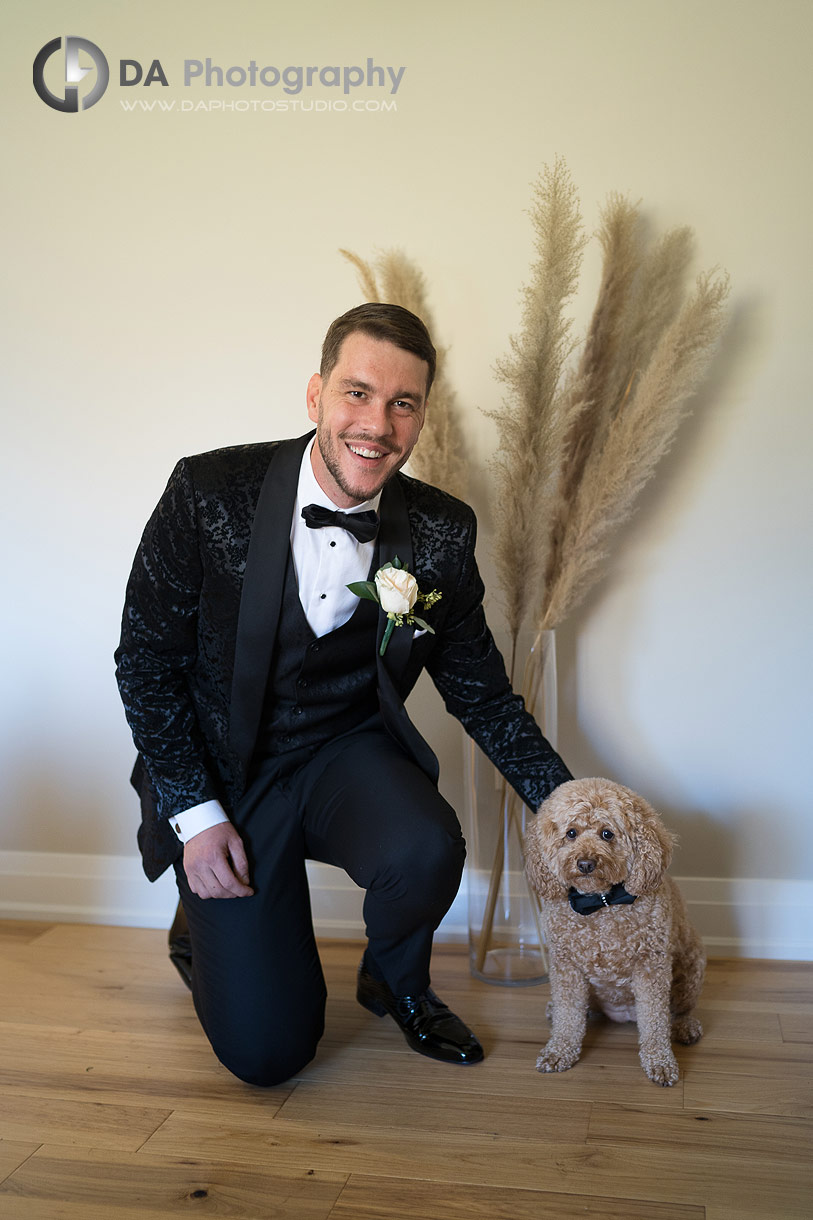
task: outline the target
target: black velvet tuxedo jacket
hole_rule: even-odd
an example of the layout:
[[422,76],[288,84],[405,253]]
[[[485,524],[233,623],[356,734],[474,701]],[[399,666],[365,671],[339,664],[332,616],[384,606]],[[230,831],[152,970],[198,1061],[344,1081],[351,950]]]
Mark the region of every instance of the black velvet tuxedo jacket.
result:
[[[139,756],[132,778],[143,802],[139,841],[146,875],[155,880],[183,851],[167,819],[214,797],[230,812],[244,791],[260,722],[279,613],[300,462],[311,434],[297,440],[231,447],[180,460],[143,534],[128,585],[120,645],[116,653],[118,683]],[[425,666],[448,707],[527,803],[534,809],[557,784],[572,777],[509,686],[502,659],[486,624],[482,606],[483,588],[474,557],[476,523],[471,508],[436,488],[399,474],[384,487],[380,508],[378,565],[397,556],[415,575],[421,590],[439,589],[443,597],[427,614],[435,631],[413,639],[412,627],[396,628],[378,668],[381,714],[389,731],[433,779],[438,778],[436,758],[406,714],[403,703]],[[387,618],[380,614],[379,641]]]

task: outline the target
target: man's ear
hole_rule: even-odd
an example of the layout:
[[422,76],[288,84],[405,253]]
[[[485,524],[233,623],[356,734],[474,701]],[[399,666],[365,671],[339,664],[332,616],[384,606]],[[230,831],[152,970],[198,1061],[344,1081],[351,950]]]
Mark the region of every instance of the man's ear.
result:
[[322,381],[321,375],[315,372],[309,380],[306,393],[307,412],[310,420],[314,423],[318,421],[319,401],[321,393]]

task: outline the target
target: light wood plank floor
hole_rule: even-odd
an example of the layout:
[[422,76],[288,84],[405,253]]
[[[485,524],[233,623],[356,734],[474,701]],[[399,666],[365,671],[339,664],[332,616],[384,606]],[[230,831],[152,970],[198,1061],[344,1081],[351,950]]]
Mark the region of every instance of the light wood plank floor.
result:
[[638,1063],[634,1028],[592,1021],[582,1059],[571,1072],[549,1076],[534,1072],[535,1056],[546,1035],[547,986],[505,990],[472,980],[463,950],[438,949],[432,964],[435,989],[478,1030],[487,1052],[486,1063],[466,1069],[439,1065],[412,1053],[390,1019],[379,1020],[355,1004],[354,978],[361,945],[327,941],[321,945],[330,994],[327,1032],[316,1061],[292,1083],[267,1091],[244,1086],[216,1062],[198,1026],[189,996],[166,958],[163,933],[134,929],[0,922],[0,1216],[5,1220],[157,1220],[178,1216],[313,1220],[535,1220],[601,1217],[607,1220],[779,1220],[813,1217],[813,966],[793,963],[715,961],[710,964],[700,1012],[707,1034],[697,1046],[676,1049],[683,1074],[677,1087],[662,1090],[646,1080]]

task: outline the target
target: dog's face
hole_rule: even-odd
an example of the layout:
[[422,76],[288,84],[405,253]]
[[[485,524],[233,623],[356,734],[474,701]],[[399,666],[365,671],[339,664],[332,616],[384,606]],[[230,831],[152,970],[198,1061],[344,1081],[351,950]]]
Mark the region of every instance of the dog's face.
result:
[[647,802],[630,790],[607,780],[591,779],[571,781],[559,786],[543,804],[526,837],[526,862],[529,878],[545,898],[562,897],[572,886],[583,893],[607,892],[616,883],[623,883],[629,892],[638,895],[655,890],[670,860],[673,840]]

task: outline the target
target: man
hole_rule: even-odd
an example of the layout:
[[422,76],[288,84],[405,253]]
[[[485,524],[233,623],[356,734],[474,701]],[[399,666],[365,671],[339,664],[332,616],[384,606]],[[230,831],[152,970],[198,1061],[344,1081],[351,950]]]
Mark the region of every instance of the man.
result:
[[[317,438],[229,448],[180,461],[145,531],[129,582],[117,663],[118,682],[139,754],[133,780],[142,797],[141,849],[146,873],[153,880],[172,862],[191,936],[194,1002],[205,1032],[222,1062],[245,1081],[268,1086],[286,1080],[311,1060],[323,1029],[325,988],[312,928],[305,868],[306,857],[339,865],[366,891],[364,913],[368,942],[359,971],[357,999],[371,1012],[392,1016],[414,1050],[449,1063],[470,1064],[483,1058],[479,1041],[429,988],[432,935],[455,897],[466,850],[456,815],[437,790],[437,760],[404,711],[404,701],[425,666],[452,711],[532,807],[571,775],[510,688],[482,611],[483,589],[474,558],[475,522],[471,509],[441,491],[398,474],[420,436],[435,368],[435,350],[421,320],[398,306],[367,303],[336,319],[325,338],[320,372],[307,385],[307,407]],[[397,559],[416,576],[421,594],[441,594],[422,614],[427,626],[396,625],[382,650],[387,617],[374,602],[358,598],[348,587]]]

